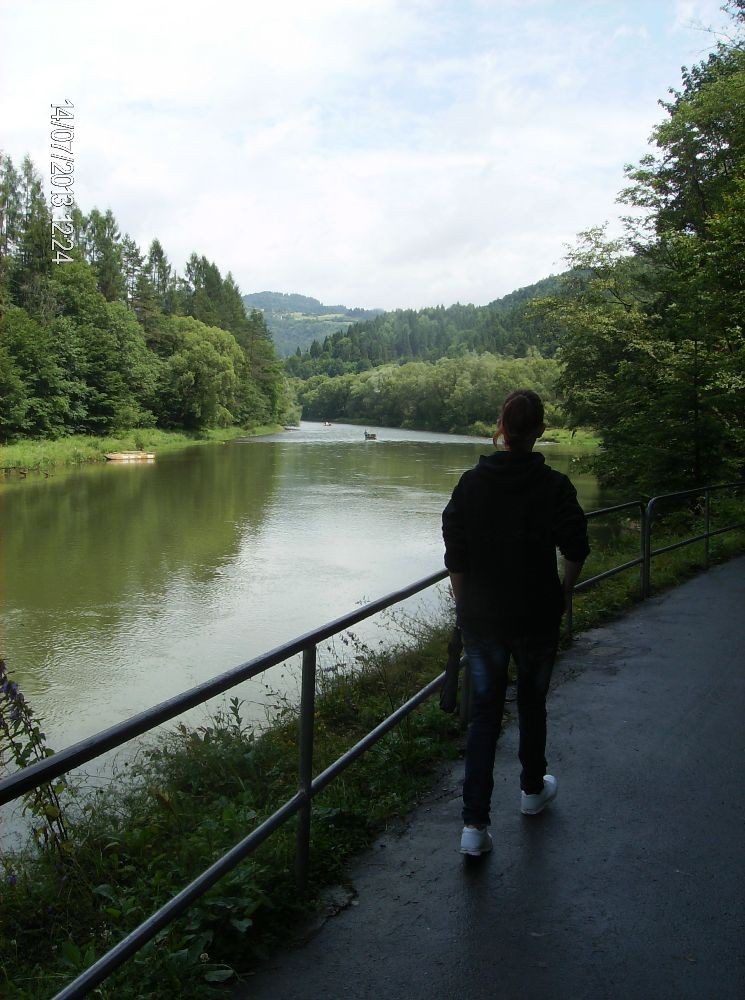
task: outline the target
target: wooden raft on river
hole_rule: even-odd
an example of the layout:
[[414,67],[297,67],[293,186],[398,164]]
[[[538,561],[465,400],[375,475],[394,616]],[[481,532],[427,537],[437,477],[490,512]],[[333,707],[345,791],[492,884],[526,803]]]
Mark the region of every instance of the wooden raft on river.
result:
[[155,461],[155,454],[142,451],[128,451],[126,452],[107,453],[105,457],[108,461],[117,462]]

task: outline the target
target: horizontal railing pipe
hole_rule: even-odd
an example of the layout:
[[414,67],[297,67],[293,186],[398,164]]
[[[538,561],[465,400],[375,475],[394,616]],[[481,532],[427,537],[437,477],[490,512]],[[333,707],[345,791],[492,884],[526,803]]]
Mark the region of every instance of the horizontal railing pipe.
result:
[[580,593],[590,588],[600,582],[643,563],[643,559],[641,556],[637,558],[602,572],[575,585],[574,589],[574,593]]
[[662,547],[656,548],[651,550],[652,557],[687,546],[730,531],[735,530],[745,529],[745,522],[741,522],[730,526],[694,536],[685,539]]
[[695,487],[689,489],[662,494],[658,494],[651,498],[647,506],[656,505],[661,501],[680,498],[688,496],[699,495],[706,492],[716,492],[727,489],[735,489],[745,487],[745,481],[736,481],[727,483],[710,485]]
[[714,537],[727,532],[737,530],[741,530],[745,529],[745,522],[741,522],[714,530],[709,532],[709,537]]
[[601,516],[627,509],[634,508],[644,510],[644,505],[642,501],[637,500],[635,501],[630,501],[610,507],[597,509],[586,513],[585,516],[588,520]]
[[677,542],[671,543],[667,545],[652,549],[650,555],[653,557],[673,551],[704,540],[707,536],[703,533],[697,536],[693,536]]

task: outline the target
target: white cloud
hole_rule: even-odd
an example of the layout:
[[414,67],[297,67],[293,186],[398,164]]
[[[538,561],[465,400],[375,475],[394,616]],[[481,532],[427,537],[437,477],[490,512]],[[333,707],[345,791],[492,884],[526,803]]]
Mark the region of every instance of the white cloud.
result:
[[111,207],[119,222],[144,247],[157,235],[178,267],[195,250],[232,271],[243,290],[298,291],[350,305],[416,306],[458,300],[484,302],[562,267],[563,246],[581,229],[617,214],[614,198],[623,183],[622,163],[638,159],[661,112],[656,102],[678,79],[678,66],[698,60],[707,38],[685,26],[691,18],[714,19],[718,0],[611,5],[467,0],[276,0],[270,5],[131,2],[125,9],[81,0],[5,4],[0,94],[5,108],[3,147],[15,159],[29,151],[43,174],[48,168],[48,104],[66,95],[76,102],[76,194],[83,209]]
[[613,38],[638,38],[644,41],[649,40],[649,31],[645,25],[632,25],[624,24],[615,29],[613,33]]

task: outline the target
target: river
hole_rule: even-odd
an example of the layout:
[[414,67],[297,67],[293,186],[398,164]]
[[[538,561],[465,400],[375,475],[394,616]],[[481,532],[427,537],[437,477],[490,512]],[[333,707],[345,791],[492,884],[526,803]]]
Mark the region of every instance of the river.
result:
[[[59,749],[391,591],[442,567],[440,514],[461,472],[493,448],[489,440],[374,427],[378,440],[365,442],[361,426],[302,423],[300,428],[272,436],[164,453],[152,464],[105,464],[62,470],[51,476],[2,483],[0,490],[2,522],[3,622],[2,648],[16,681],[43,722],[49,745]],[[264,683],[258,679],[240,687],[248,717],[263,718],[268,690],[292,689],[296,681],[278,666]],[[593,476],[572,474],[582,503],[588,510],[604,503]],[[572,451],[551,445],[542,448],[552,466],[571,472]]]

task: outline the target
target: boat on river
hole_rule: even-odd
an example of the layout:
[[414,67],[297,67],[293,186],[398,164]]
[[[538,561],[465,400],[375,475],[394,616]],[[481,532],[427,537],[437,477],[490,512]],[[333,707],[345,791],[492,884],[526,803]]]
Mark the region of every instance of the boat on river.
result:
[[106,453],[105,457],[108,461],[115,462],[138,462],[145,461],[150,462],[155,460],[155,454],[142,451],[127,451],[125,452]]

